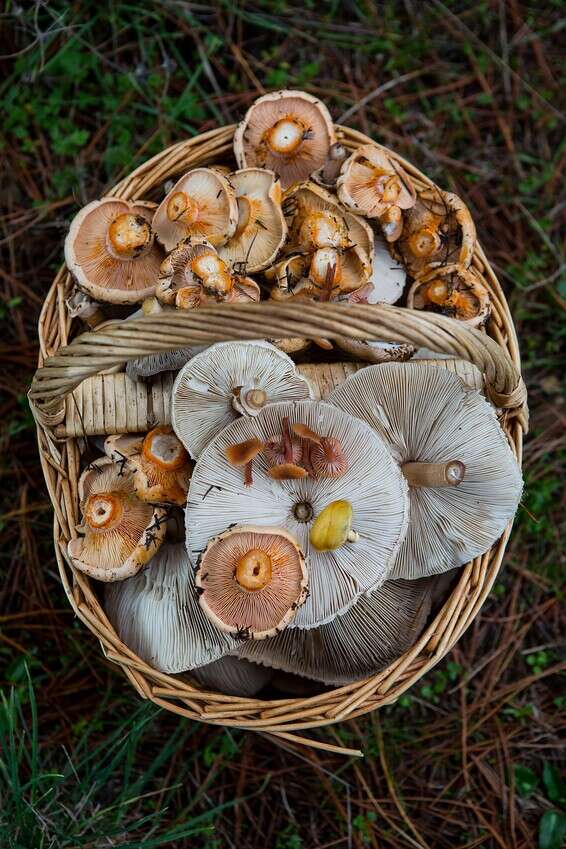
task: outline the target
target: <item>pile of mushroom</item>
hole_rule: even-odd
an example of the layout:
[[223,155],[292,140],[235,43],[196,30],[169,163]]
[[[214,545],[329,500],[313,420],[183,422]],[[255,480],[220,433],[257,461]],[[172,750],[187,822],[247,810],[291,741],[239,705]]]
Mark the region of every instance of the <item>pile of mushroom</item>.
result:
[[[165,673],[188,674],[193,685],[245,697],[267,688],[276,670],[314,680],[321,686],[347,683],[379,671],[413,644],[425,626],[447,574],[489,549],[511,521],[521,494],[520,472],[491,404],[450,371],[409,360],[416,351],[411,346],[348,340],[287,339],[225,343],[167,351],[133,360],[123,367],[131,390],[150,400],[161,374],[176,375],[170,400],[148,406],[147,433],[107,433],[99,443],[104,455],[83,467],[78,489],[80,510],[68,549],[69,563],[86,575],[105,584],[105,609],[120,639],[143,660]],[[438,312],[483,330],[490,319],[490,292],[472,260],[477,236],[469,211],[458,196],[422,182],[401,159],[375,142],[351,149],[320,99],[296,90],[266,94],[251,105],[234,134],[233,160],[191,168],[150,200],[105,197],[84,207],[73,220],[65,244],[65,258],[75,287],[66,301],[70,317],[95,328],[108,317],[127,319],[166,311],[198,309],[209,304],[272,300],[301,306],[304,302],[385,303]],[[340,357],[346,359],[340,385],[308,381]],[[149,410],[171,413],[155,422]]]

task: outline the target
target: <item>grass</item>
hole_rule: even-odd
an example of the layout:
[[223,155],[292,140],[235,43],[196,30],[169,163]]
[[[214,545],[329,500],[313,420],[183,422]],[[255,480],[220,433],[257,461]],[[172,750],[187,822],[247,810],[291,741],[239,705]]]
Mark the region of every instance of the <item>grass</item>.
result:
[[[305,849],[328,847],[498,847],[559,849],[565,821],[559,735],[565,716],[560,637],[563,627],[560,548],[564,467],[563,341],[566,276],[560,233],[565,148],[561,96],[565,81],[559,41],[564,25],[560,2],[367,2],[139,3],[54,0],[50,3],[6,3],[0,28],[2,196],[0,319],[3,323],[0,437],[2,451],[0,669],[3,698],[0,713],[0,845],[4,848],[132,846]],[[237,119],[264,89],[299,86],[325,98],[334,115],[398,150],[440,183],[464,197],[472,210],[483,245],[506,290],[517,325],[530,395],[531,431],[525,450],[525,493],[502,573],[481,613],[447,659],[395,704],[376,715],[320,732],[321,738],[363,748],[368,758],[359,764],[314,751],[289,752],[265,737],[188,723],[140,702],[85,629],[74,620],[58,580],[51,542],[51,513],[36,454],[33,422],[24,396],[36,362],[36,322],[42,299],[62,258],[62,240],[72,214],[153,153],[182,138]]]

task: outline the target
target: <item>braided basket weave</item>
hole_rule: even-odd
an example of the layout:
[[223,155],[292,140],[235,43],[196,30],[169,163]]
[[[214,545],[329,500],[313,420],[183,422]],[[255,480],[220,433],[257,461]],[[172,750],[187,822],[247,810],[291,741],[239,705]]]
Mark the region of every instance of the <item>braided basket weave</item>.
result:
[[[29,395],[38,426],[38,441],[44,475],[54,510],[54,543],[62,583],[75,613],[100,641],[105,656],[119,666],[140,695],[181,716],[218,725],[261,731],[282,741],[301,743],[349,755],[361,753],[302,735],[306,731],[360,715],[392,703],[448,652],[473,620],[489,592],[500,568],[510,528],[490,550],[461,569],[457,586],[416,644],[387,668],[370,678],[308,698],[283,698],[272,700],[236,697],[201,690],[185,676],[170,676],[149,666],[122,643],[111,626],[87,576],[74,569],[67,560],[67,544],[80,517],[77,484],[80,471],[79,447],[76,438],[59,439],[56,430],[66,417],[64,399],[86,378],[137,357],[168,349],[228,340],[291,337],[351,338],[404,342],[446,353],[472,362],[483,372],[487,396],[500,411],[500,422],[520,463],[528,417],[525,388],[520,373],[520,359],[514,326],[503,292],[480,246],[476,246],[472,263],[491,295],[492,315],[487,334],[467,328],[455,320],[438,315],[385,306],[302,303],[300,310],[286,303],[231,304],[110,323],[100,331],[84,333],[69,342],[78,329],[64,306],[73,284],[65,267],[61,268],[48,292],[39,321],[40,361]],[[231,160],[233,125],[178,143],[146,162],[107,193],[123,199],[151,198],[167,180],[195,166]],[[434,184],[411,164],[390,150],[386,152],[404,166],[419,191]],[[351,150],[372,140],[350,128],[336,127],[341,142]]]

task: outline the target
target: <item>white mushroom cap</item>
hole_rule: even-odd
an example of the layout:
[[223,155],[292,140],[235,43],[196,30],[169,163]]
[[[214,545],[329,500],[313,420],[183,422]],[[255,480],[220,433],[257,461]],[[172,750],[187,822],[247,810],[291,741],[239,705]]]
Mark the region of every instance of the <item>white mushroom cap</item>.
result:
[[248,394],[256,389],[266,393],[264,403],[295,400],[312,397],[309,383],[296,372],[294,363],[287,355],[268,343],[258,342],[229,342],[215,344],[193,358],[180,372],[175,382],[172,397],[172,422],[175,431],[193,458],[197,458],[203,450],[220,431],[240,414],[256,415],[259,408],[247,402]]
[[235,639],[217,629],[203,613],[198,601],[193,572],[184,545],[166,543],[154,557],[151,568],[119,584],[107,585],[105,592],[105,610],[121,640],[141,658],[157,669],[169,673],[179,673],[218,660],[238,644]]
[[411,579],[443,572],[465,563],[484,552],[497,540],[513,517],[520,499],[522,487],[521,473],[505,435],[498,423],[494,409],[476,391],[466,388],[458,376],[444,369],[421,363],[391,364],[366,367],[350,377],[331,394],[329,402],[369,423],[386,443],[401,464],[410,462],[444,464],[456,460],[465,465],[465,477],[458,486],[409,487],[410,511],[409,529],[396,557],[390,577]]
[[269,684],[273,674],[272,670],[260,665],[232,656],[225,656],[218,660],[205,666],[192,670],[191,675],[202,687],[215,692],[220,692],[228,695],[244,697],[252,697]]
[[374,246],[371,281],[373,288],[367,299],[369,304],[382,303],[395,304],[403,294],[407,279],[407,274],[402,264],[392,257],[385,240],[381,235],[376,233]]
[[[303,401],[268,405],[255,417],[243,417],[225,428],[202,453],[193,471],[186,512],[187,547],[194,562],[210,538],[222,531],[227,523],[282,527],[291,533],[308,556],[310,595],[290,627],[312,627],[330,620],[339,612],[348,608],[358,595],[382,583],[387,576],[388,568],[405,532],[408,519],[408,499],[406,482],[384,444],[369,427],[362,422],[322,402]],[[241,469],[228,464],[225,454],[226,448],[256,437],[265,443],[280,438],[285,416],[293,424],[302,423],[320,435],[335,438],[340,442],[349,464],[346,474],[338,478],[275,480],[270,476],[268,460],[261,454],[254,459],[253,486],[244,486]],[[353,509],[353,529],[359,533],[359,541],[328,552],[321,552],[311,548],[309,536],[313,520],[331,503],[341,499],[349,500]],[[311,518],[305,518],[305,504],[313,510]],[[301,521],[294,512],[300,507]]]
[[412,645],[423,627],[430,610],[434,579],[429,578],[418,581],[387,581],[377,589],[361,596],[349,610],[316,629],[288,629],[274,637],[261,642],[247,641],[236,649],[237,656],[281,670],[321,681],[328,685],[341,685],[355,681],[380,671]]
[[177,371],[191,359],[191,357],[203,349],[202,345],[194,348],[184,348],[141,357],[129,361],[126,365],[126,374],[132,380],[137,381],[145,379],[164,372],[173,371]]
[[153,218],[153,227],[157,237],[167,251],[171,251],[181,239],[191,236],[205,238],[214,246],[223,245],[233,234],[237,226],[238,209],[234,192],[227,178],[217,170],[208,168],[195,168],[183,176],[173,187],[158,207]]
[[407,306],[412,309],[419,309],[441,313],[463,322],[472,327],[482,328],[488,320],[491,312],[491,300],[487,289],[483,284],[474,269],[455,264],[445,265],[435,263],[429,270],[419,275],[410,288],[407,297]]
[[154,294],[163,253],[155,243],[151,226],[151,219],[155,205],[144,201],[128,202],[117,198],[107,197],[87,205],[74,218],[65,241],[65,260],[68,268],[78,286],[95,300],[119,304],[135,304]]
[[84,472],[79,481],[79,495],[84,524],[76,528],[81,535],[68,543],[68,554],[74,566],[91,577],[103,581],[121,581],[135,574],[148,564],[163,542],[166,529],[166,511],[140,501],[135,494],[133,477],[126,468],[104,456]]
[[283,189],[304,180],[325,163],[330,147],[336,141],[332,119],[326,107],[319,99],[301,91],[278,91],[261,96],[251,106],[234,134],[234,153],[240,169],[255,166],[272,170],[280,177]]
[[416,193],[408,175],[385,151],[373,144],[365,144],[356,149],[343,165],[337,184],[337,191],[340,201],[355,212],[370,218],[381,218],[393,207],[399,210],[408,209],[415,204]]
[[240,267],[247,272],[253,273],[263,269],[272,263],[285,242],[287,234],[287,227],[281,206],[281,185],[273,172],[257,168],[247,168],[230,174],[230,182],[235,192],[238,208],[238,222],[234,234],[219,250],[219,255],[234,269]]

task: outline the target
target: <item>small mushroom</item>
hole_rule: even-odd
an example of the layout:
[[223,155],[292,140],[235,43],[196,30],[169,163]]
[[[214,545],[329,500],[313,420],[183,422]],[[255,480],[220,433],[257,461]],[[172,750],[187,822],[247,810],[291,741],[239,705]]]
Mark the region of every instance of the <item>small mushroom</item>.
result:
[[270,682],[273,676],[273,671],[263,666],[235,657],[227,655],[214,662],[198,668],[191,671],[191,676],[200,686],[212,691],[238,697],[252,697],[265,688]]
[[185,505],[192,464],[184,447],[169,426],[159,426],[152,429],[145,437],[120,435],[108,437],[104,444],[105,453],[133,473],[134,486],[136,494],[142,501],[154,504],[167,504],[181,506]]
[[193,358],[180,372],[174,385],[172,403],[172,421],[175,431],[191,455],[196,459],[200,453],[219,432],[239,415],[256,416],[267,403],[312,397],[308,382],[297,374],[293,361],[275,347],[265,342],[229,342],[213,345]]
[[408,175],[397,162],[375,144],[366,144],[359,147],[342,166],[341,174],[337,182],[337,190],[340,201],[355,212],[370,218],[379,218],[386,241],[394,241],[399,238],[402,228],[401,211],[413,207],[416,200],[416,193]]
[[273,170],[279,177],[284,190],[293,184],[304,180],[325,163],[331,146],[335,141],[335,133],[331,117],[326,107],[319,99],[302,91],[279,91],[264,95],[254,102],[237,128],[234,135],[234,154],[240,168],[257,167]]
[[133,475],[121,465],[106,457],[101,458],[83,473],[79,481],[79,494],[83,523],[76,529],[81,535],[69,541],[68,553],[72,563],[78,569],[93,578],[103,581],[121,581],[135,574],[148,564],[161,545],[165,535],[167,514],[165,510],[140,501],[135,494]]
[[261,642],[249,641],[238,646],[236,650],[238,657],[249,659],[267,666],[321,681],[328,685],[341,686],[374,674],[382,670],[416,641],[424,626],[430,611],[435,579],[428,578],[417,581],[387,581],[377,589],[361,596],[349,610],[316,629],[289,628],[279,635]]
[[472,260],[476,239],[475,225],[467,207],[457,195],[433,187],[420,193],[414,206],[403,213],[403,233],[392,247],[395,255],[400,258],[409,273],[414,277],[428,270],[433,264],[440,263],[444,265],[457,263],[468,268]]
[[307,596],[307,574],[304,556],[294,538],[286,531],[276,528],[242,526],[229,529],[209,541],[200,559],[195,580],[199,593],[199,601],[207,617],[222,631],[233,635],[238,639],[263,639],[276,633],[288,625]]
[[[335,196],[322,187],[312,182],[308,181],[292,188],[285,193],[283,207],[289,225],[289,235],[287,253],[309,252],[320,248],[329,247],[344,249],[358,242],[350,236],[350,229],[356,227],[354,237],[360,238],[362,225],[360,219],[340,206]],[[367,229],[364,228],[361,248],[366,248],[365,240],[370,238]]]
[[332,551],[340,548],[348,542],[354,543],[359,541],[359,533],[351,528],[354,514],[351,503],[344,499],[332,502],[326,506],[313,522],[310,533],[310,542],[316,550],[321,552]]
[[94,328],[106,319],[98,303],[94,302],[87,294],[77,289],[72,294],[65,302],[68,311],[71,318],[79,318],[87,324],[90,328]]
[[334,189],[340,172],[341,166],[348,157],[348,150],[339,142],[335,142],[329,149],[327,158],[323,166],[312,174],[313,181],[327,189]]
[[489,293],[474,270],[458,265],[437,266],[415,279],[407,295],[407,304],[409,308],[434,312],[449,316],[463,322],[472,327],[482,328],[488,320],[491,312],[491,303]]
[[423,363],[414,362],[403,364],[392,363],[364,368],[350,377],[330,395],[329,402],[368,423],[386,443],[403,468],[409,484],[410,514],[409,529],[394,560],[390,577],[412,579],[443,572],[467,562],[486,551],[497,540],[513,517],[518,505],[522,488],[521,473],[504,433],[500,427],[493,408],[474,390],[469,389],[455,373]]
[[174,674],[200,667],[218,660],[236,647],[237,643],[233,637],[218,630],[203,613],[198,601],[193,572],[184,544],[165,543],[153,558],[151,568],[117,584],[109,584],[105,589],[105,610],[120,639],[143,660],[158,670]]
[[226,450],[226,457],[229,463],[234,466],[240,466],[244,468],[244,486],[251,486],[253,482],[252,469],[253,460],[263,449],[263,444],[260,440],[253,438],[249,440],[229,446]]
[[253,273],[264,269],[273,262],[285,242],[287,234],[287,227],[281,206],[281,186],[274,173],[260,168],[247,168],[230,174],[230,182],[236,194],[238,209],[238,222],[234,234],[219,250],[220,257],[233,269],[243,269],[244,273]]
[[95,300],[118,304],[138,304],[154,293],[163,253],[155,243],[151,223],[154,204],[142,201],[130,202],[110,197],[106,197],[85,206],[74,218],[65,241],[65,262],[78,287]]
[[[234,421],[218,434],[201,453],[192,475],[186,512],[187,547],[194,560],[209,539],[217,534],[230,522],[282,527],[291,533],[308,556],[311,594],[299,611],[291,627],[313,627],[334,617],[339,611],[347,609],[360,594],[380,584],[387,576],[389,566],[404,534],[408,518],[408,486],[398,466],[383,443],[365,423],[322,402],[301,401],[266,405],[256,417],[243,417]],[[227,464],[225,450],[230,446],[255,437],[265,444],[280,440],[288,417],[291,431],[299,423],[319,434],[338,440],[347,459],[349,469],[339,478],[290,477],[276,480],[272,477],[273,468],[263,452],[254,459],[254,482],[252,487],[243,487],[240,470]],[[323,553],[311,545],[310,532],[313,521],[330,503],[346,499],[352,506],[359,541]]]
[[168,193],[156,210],[153,219],[153,227],[158,239],[167,251],[173,250],[179,242],[189,236],[203,238],[216,247],[222,245],[235,233],[238,217],[238,208],[234,191],[227,177],[217,170],[210,168],[195,168],[183,176]]

